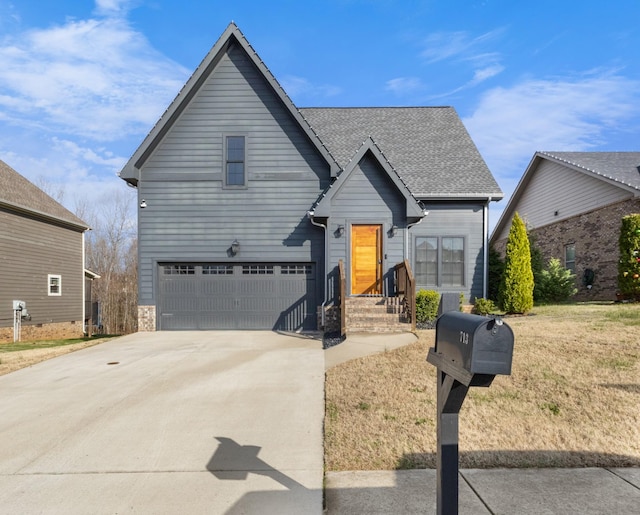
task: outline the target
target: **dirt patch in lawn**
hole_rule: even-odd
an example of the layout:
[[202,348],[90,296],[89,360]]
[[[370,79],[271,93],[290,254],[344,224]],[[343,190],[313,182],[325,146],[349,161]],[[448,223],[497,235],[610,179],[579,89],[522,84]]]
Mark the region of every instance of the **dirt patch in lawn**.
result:
[[[640,466],[640,305],[609,305],[586,304],[537,308],[533,316],[505,318],[516,334],[512,376],[497,376],[490,388],[471,388],[460,413],[460,466],[466,468],[509,467],[537,467]],[[326,375],[325,457],[327,470],[388,470],[402,468],[435,468],[436,448],[436,368],[426,362],[427,350],[434,345],[435,331],[419,331],[418,342],[397,350],[348,362],[329,370]]]
[[[112,338],[101,338],[99,339],[93,339],[76,343],[65,345],[43,348],[37,348],[6,352],[0,352],[0,375],[6,374],[20,369],[25,368],[46,360],[105,342]],[[0,351],[2,350],[2,345],[0,345]]]

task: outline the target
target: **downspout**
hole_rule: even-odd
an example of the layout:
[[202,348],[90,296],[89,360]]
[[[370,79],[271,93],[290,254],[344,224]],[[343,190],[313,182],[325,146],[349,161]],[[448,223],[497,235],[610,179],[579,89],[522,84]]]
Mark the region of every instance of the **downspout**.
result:
[[86,282],[85,271],[86,265],[85,258],[86,260],[85,251],[85,230],[82,233],[82,315],[83,333],[88,334],[88,328],[85,324],[86,320]]
[[328,277],[327,273],[329,264],[329,255],[328,226],[314,221],[314,211],[310,210],[307,215],[312,225],[323,228],[325,237],[325,254],[323,267],[324,279],[324,300],[321,305],[321,324],[324,329],[326,326],[326,320],[325,307],[328,302],[328,285],[327,283]]
[[407,225],[405,233],[405,239],[404,258],[410,261],[409,254],[409,230],[414,226],[419,225],[430,212],[425,210],[423,213],[423,217],[416,222]]
[[492,200],[492,196],[489,196],[483,210],[483,236],[484,240],[483,251],[483,298],[487,299],[488,291],[488,246],[489,242],[488,235],[488,211],[489,205]]

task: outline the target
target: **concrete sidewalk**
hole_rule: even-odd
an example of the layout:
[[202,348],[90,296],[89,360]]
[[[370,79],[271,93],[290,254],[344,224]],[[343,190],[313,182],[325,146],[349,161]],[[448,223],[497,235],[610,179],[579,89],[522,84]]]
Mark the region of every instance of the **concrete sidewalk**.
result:
[[[582,469],[515,469],[461,470],[459,476],[459,514],[464,515],[500,514],[511,515],[603,515],[607,514],[626,515],[637,515],[640,511],[640,468],[620,469],[586,468]],[[436,514],[436,470],[405,470],[400,471],[331,472],[326,474],[325,491],[327,515],[418,514]]]
[[[614,514],[619,515],[640,515],[640,468],[616,469],[586,468],[582,469],[513,469],[461,470],[459,474],[459,513],[472,515],[493,514],[518,515],[590,515]],[[420,514],[436,513],[437,492],[436,469],[422,470],[331,472],[325,473],[325,492],[326,514],[331,515]],[[377,335],[357,334],[349,336],[346,341],[325,351],[325,365],[327,369],[349,360],[394,349],[415,341],[415,336],[409,333],[395,335]]]
[[359,333],[349,334],[346,340],[339,344],[329,348],[324,351],[325,359],[325,369],[329,369],[337,365],[347,361],[379,353],[390,351],[417,341],[416,335],[409,332],[392,334],[378,333]]

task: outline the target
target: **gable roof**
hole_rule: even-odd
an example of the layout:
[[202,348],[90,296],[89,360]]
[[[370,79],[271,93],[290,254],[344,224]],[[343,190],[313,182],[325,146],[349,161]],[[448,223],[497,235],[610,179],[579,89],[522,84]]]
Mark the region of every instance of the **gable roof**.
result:
[[493,231],[490,239],[492,240],[504,230],[504,226],[509,222],[514,210],[526,189],[542,160],[549,160],[563,165],[574,170],[617,187],[633,192],[635,196],[640,196],[640,152],[572,152],[538,151],[534,155],[523,175],[516,187]]
[[241,47],[272,89],[273,91],[329,165],[332,177],[336,176],[338,172],[338,166],[328,150],[313,131],[267,67],[248,42],[238,27],[232,21],[211,49],[153,128],[119,174],[121,178],[133,185],[137,185],[139,178],[139,171],[147,159],[213,71],[226,52],[230,45],[236,44]]
[[556,152],[542,151],[535,155],[560,162],[600,179],[606,180],[622,187],[629,187],[640,192],[640,152]]
[[45,219],[64,224],[83,231],[89,229],[88,225],[12,168],[0,159],[0,205],[12,210],[30,214]]
[[480,198],[500,200],[503,194],[453,107],[366,107],[362,108],[300,108],[301,112],[341,166],[345,167],[355,150],[370,135],[383,152],[386,159],[401,178],[415,197],[421,199],[445,199]]
[[422,209],[407,187],[385,157],[380,149],[370,136],[361,145],[356,153],[349,162],[344,170],[325,192],[312,210],[314,216],[319,217],[328,217],[331,213],[331,201],[338,193],[367,153],[371,153],[394,184],[398,190],[406,200],[406,217],[421,218],[425,215]]

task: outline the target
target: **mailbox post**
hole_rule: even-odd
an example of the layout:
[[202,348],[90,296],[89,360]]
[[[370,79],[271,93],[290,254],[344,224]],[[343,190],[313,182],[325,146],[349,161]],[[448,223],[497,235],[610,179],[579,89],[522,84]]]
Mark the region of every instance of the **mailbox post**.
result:
[[470,386],[489,387],[496,374],[510,375],[514,341],[512,329],[500,319],[457,312],[448,312],[441,315],[436,322],[436,338],[435,347],[429,350],[427,361],[437,367],[437,515],[458,515],[458,485],[459,457],[458,453],[459,413]]

